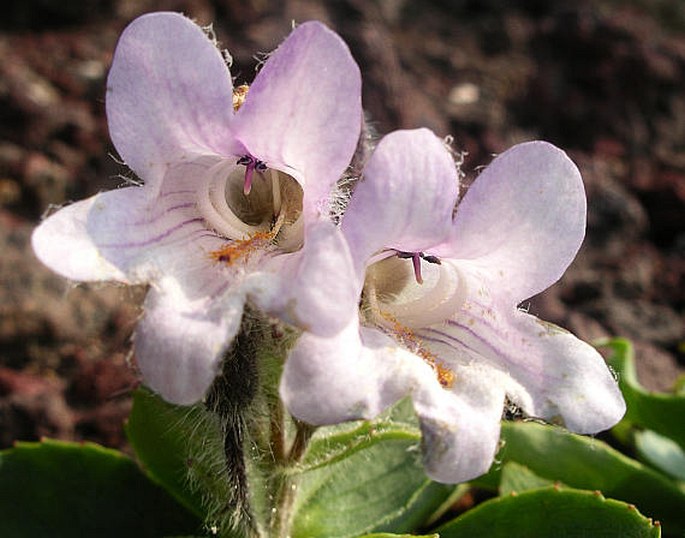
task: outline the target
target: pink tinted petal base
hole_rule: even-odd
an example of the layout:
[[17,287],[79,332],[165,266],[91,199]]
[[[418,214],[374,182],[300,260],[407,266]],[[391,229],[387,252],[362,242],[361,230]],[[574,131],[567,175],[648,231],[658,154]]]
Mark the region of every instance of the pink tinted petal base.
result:
[[483,270],[482,276],[510,296],[512,306],[542,291],[557,281],[574,258],[584,237],[585,231],[586,201],[582,179],[577,168],[563,151],[545,142],[530,142],[515,146],[497,157],[476,179],[457,208],[452,240],[438,255],[451,258],[469,260],[479,264]]
[[362,263],[381,248],[390,248],[405,252],[416,252],[426,250],[443,242],[451,231],[453,207],[456,202],[458,189],[458,177],[455,165],[443,142],[426,128],[408,131],[396,131],[384,137],[380,142],[365,167],[363,177],[357,185],[343,220],[342,228],[349,242],[354,258]]
[[192,158],[200,154],[238,155],[241,150],[229,132],[233,114],[231,77],[221,53],[198,25],[180,14],[162,12],[140,16],[127,27],[119,40],[107,82],[106,108],[111,138],[122,158],[149,185],[159,186],[167,165]]
[[174,279],[164,279],[149,291],[144,306],[144,315],[138,325],[134,338],[136,359],[143,376],[144,383],[172,404],[187,405],[202,399],[218,372],[219,367],[228,346],[239,329],[245,297],[239,292],[213,299],[207,298],[192,301],[187,298]]
[[327,199],[331,188],[348,166],[356,146],[362,123],[361,92],[361,78],[358,67],[345,43],[333,32],[319,22],[308,22],[297,26],[290,35],[270,56],[250,87],[247,98],[235,117],[233,131],[237,139],[242,142],[250,153],[270,167],[279,169],[294,176],[304,186],[304,215],[317,214],[320,202]]

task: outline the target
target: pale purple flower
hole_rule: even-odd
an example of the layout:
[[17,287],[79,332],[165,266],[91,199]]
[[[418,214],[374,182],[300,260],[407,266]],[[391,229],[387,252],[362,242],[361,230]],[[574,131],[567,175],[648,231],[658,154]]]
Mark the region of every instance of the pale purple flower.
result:
[[347,47],[337,35],[318,22],[300,24],[267,60],[244,96],[243,87],[234,95],[233,82],[223,55],[201,27],[177,13],[154,13],[137,18],[121,35],[108,79],[106,105],[111,137],[121,157],[145,184],[105,192],[66,207],[46,219],[35,231],[32,245],[39,258],[56,272],[76,281],[112,281],[151,285],[135,336],[135,352],[145,383],[171,402],[186,404],[202,398],[216,374],[222,357],[240,326],[244,303],[249,300],[268,312],[327,332],[327,316],[313,314],[321,297],[315,289],[300,290],[290,284],[292,273],[306,275],[308,269],[302,245],[322,240],[330,235],[327,204],[331,188],[348,167],[359,136],[362,121],[360,73]]
[[293,415],[312,424],[328,424],[356,418],[372,418],[404,396],[410,396],[422,429],[425,467],[430,476],[442,482],[462,482],[487,471],[497,451],[501,416],[507,398],[530,416],[562,423],[574,432],[593,433],[614,425],[626,410],[616,382],[598,352],[566,331],[540,320],[517,307],[520,303],[556,282],[576,255],[585,233],[586,205],[582,180],[576,167],[562,151],[544,142],[523,143],[498,156],[477,178],[455,210],[459,178],[453,159],[441,140],[426,129],[396,132],[383,138],[367,164],[343,218],[342,231],[349,249],[331,251],[326,256],[352,260],[356,292],[352,310],[337,310],[346,327],[334,337],[304,333],[288,359],[281,384],[281,395]]

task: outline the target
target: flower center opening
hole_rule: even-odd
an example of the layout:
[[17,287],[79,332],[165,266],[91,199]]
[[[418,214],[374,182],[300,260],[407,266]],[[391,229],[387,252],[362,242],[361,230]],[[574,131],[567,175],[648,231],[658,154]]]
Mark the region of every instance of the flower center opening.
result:
[[450,262],[443,263],[439,258],[426,253],[389,250],[387,256],[371,264],[366,271],[361,308],[364,324],[380,328],[404,347],[417,355],[433,369],[440,384],[447,389],[455,382],[454,373],[441,362],[439,358],[426,347],[414,330],[445,322],[460,308],[466,297],[465,282],[457,268]]
[[366,271],[363,295],[363,309],[370,323],[383,326],[383,319],[389,315],[403,325],[417,329],[444,322],[452,316],[462,305],[466,297],[465,280],[455,265],[448,261],[442,261],[438,258],[429,254],[398,251],[388,251],[390,255],[370,265]]
[[[280,171],[268,168],[261,162],[248,155],[239,159],[235,166],[230,163],[222,162],[210,169],[205,183],[199,193],[198,206],[204,219],[220,235],[233,242],[231,248],[244,244],[246,249],[256,240],[260,249],[272,246],[283,252],[294,252],[302,246],[303,238],[302,206],[303,200],[303,191],[299,183],[292,177]],[[250,185],[247,190],[248,172]]]

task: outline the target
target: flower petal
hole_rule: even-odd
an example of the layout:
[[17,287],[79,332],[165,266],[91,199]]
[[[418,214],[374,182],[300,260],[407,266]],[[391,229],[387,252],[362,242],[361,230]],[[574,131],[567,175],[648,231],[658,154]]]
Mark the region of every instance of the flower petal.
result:
[[83,281],[114,280],[130,283],[146,283],[166,274],[180,274],[198,266],[210,265],[210,253],[223,243],[207,227],[196,206],[194,184],[206,172],[211,163],[199,160],[170,168],[159,196],[150,198],[143,187],[128,187],[105,192],[66,207],[46,219],[34,232],[33,247],[39,258],[50,267],[67,278]]
[[148,292],[144,307],[144,315],[137,327],[134,339],[136,359],[143,376],[144,383],[171,403],[186,405],[194,403],[202,399],[218,372],[220,364],[230,343],[240,327],[245,295],[241,292],[227,293],[217,298],[203,298],[191,300],[185,295],[175,279],[163,279]]
[[311,227],[302,250],[295,254],[279,256],[263,264],[261,275],[255,275],[250,298],[263,310],[293,325],[320,336],[331,336],[344,328],[356,314],[358,303],[358,288],[350,254],[341,231],[330,222],[321,221]]
[[445,483],[457,483],[469,480],[487,472],[492,463],[498,447],[501,417],[504,401],[504,392],[500,386],[486,382],[481,369],[476,365],[462,366],[456,365],[453,371],[456,380],[450,390],[445,390],[435,379],[430,383],[423,383],[413,394],[414,407],[420,420],[425,467],[428,475],[434,480]]
[[281,380],[280,394],[288,410],[297,418],[314,425],[332,424],[355,419],[375,417],[385,409],[409,393],[411,386],[405,383],[406,378],[403,369],[421,362],[417,357],[401,349],[388,337],[376,331],[364,329],[364,342],[361,341],[359,323],[355,318],[344,330],[330,338],[316,336],[305,332],[298,340],[286,362]]
[[485,269],[484,275],[509,294],[513,305],[542,291],[558,280],[576,255],[585,234],[586,200],[581,176],[573,162],[559,149],[545,142],[531,142],[517,145],[497,157],[476,179],[458,206],[454,224],[454,233],[448,253],[442,253],[451,258],[475,260]]
[[[97,195],[88,199],[68,205],[44,220],[32,233],[32,247],[36,255],[43,263],[62,276],[77,281],[100,281],[111,280],[128,282],[124,271],[104,257],[88,232],[88,219],[93,209],[102,202],[103,195]],[[120,191],[111,191],[119,193],[125,190]]]
[[395,341],[379,331],[363,328],[360,333],[357,323],[353,322],[334,338],[321,338],[304,332],[286,362],[281,382],[280,396],[293,416],[312,424],[332,424],[354,419],[371,419],[403,397],[411,394],[423,434],[424,461],[428,474],[437,481],[452,483],[468,480],[487,471],[496,452],[499,436],[499,421],[503,407],[504,391],[496,385],[483,384],[478,370],[457,367],[455,385],[452,393],[441,386],[432,367],[417,356],[399,347]]
[[361,94],[361,79],[358,66],[352,57],[346,44],[333,32],[319,22],[308,22],[298,26],[269,58],[249,89],[247,98],[235,117],[234,132],[250,153],[270,166],[290,174],[301,182],[305,192],[304,209],[306,214],[316,213],[320,200],[327,200],[331,188],[348,166],[355,150],[362,123]]
[[477,300],[469,299],[456,316],[446,323],[415,332],[435,354],[452,364],[483,364],[491,367],[492,373],[483,377],[482,384],[499,384],[508,394],[528,415],[549,420],[562,419],[567,428],[578,433],[595,433],[606,429],[618,422],[625,412],[625,404],[616,382],[601,356],[594,348],[562,329],[542,321],[524,312],[506,308],[497,308],[482,291]]
[[119,41],[108,78],[106,104],[110,134],[115,146],[127,165],[149,184],[158,184],[164,174],[167,164],[181,161],[202,154],[239,154],[229,129],[233,114],[232,99],[232,80],[221,53],[200,27],[184,16],[174,13],[154,13],[139,17],[126,28]]
[[443,142],[427,129],[418,129],[393,132],[382,139],[365,167],[362,181],[356,186],[342,225],[355,259],[363,264],[375,252],[383,248],[390,248],[410,252],[427,250],[445,240],[451,230],[453,209],[457,199],[458,177],[455,165]]

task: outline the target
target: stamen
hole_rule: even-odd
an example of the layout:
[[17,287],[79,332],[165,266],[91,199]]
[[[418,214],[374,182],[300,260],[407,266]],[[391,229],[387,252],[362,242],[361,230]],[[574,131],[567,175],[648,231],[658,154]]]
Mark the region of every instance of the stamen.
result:
[[249,86],[245,84],[233,88],[232,103],[234,111],[238,111],[246,99],[249,88]]
[[279,175],[277,171],[271,168],[272,187],[273,203],[273,207],[274,215],[279,215],[281,212],[282,201],[281,192],[280,180]]
[[251,191],[253,173],[254,171],[254,164],[251,163],[246,166],[244,185],[243,191],[244,195],[248,195]]
[[262,250],[270,244],[276,234],[271,230],[266,231],[259,231],[255,232],[245,239],[237,240],[228,243],[219,249],[214,251],[210,252],[210,256],[214,261],[230,265],[242,258],[248,259],[251,254],[258,250]]
[[246,155],[239,158],[236,164],[239,165],[243,165],[246,167],[243,193],[247,196],[251,192],[253,175],[255,170],[260,173],[264,173],[267,169],[267,165],[262,161],[258,160],[251,156]]
[[279,212],[274,219],[270,232],[272,234],[272,238],[276,238],[285,222],[286,215],[285,212]]
[[424,360],[434,371],[440,384],[445,388],[450,388],[453,386],[456,376],[451,370],[441,364],[438,360],[437,356],[422,346],[421,342],[411,329],[403,325],[389,313],[380,311],[381,317],[390,323],[390,327],[383,327],[389,329],[401,344]]
[[412,257],[412,261],[415,277],[418,284],[423,284],[423,280],[421,272],[421,259],[419,253],[414,253]]
[[441,265],[441,260],[437,256],[431,255],[426,255],[422,253],[420,253],[420,257],[426,261],[426,262],[434,264]]
[[452,387],[456,378],[455,373],[440,364],[436,364],[435,367],[439,382],[444,388],[448,389]]
[[412,261],[416,282],[419,284],[423,284],[423,279],[421,269],[421,258],[429,263],[441,265],[441,261],[438,257],[431,255],[426,255],[422,252],[413,252],[397,251],[397,257],[403,259],[411,259]]

